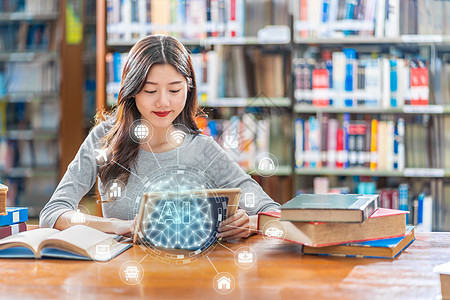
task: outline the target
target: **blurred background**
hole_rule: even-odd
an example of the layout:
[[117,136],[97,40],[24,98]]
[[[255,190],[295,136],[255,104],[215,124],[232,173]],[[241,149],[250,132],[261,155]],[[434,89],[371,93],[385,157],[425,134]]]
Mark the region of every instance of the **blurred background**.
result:
[[[239,137],[240,149],[231,156],[257,180],[274,200],[283,203],[299,193],[379,193],[381,207],[410,210],[409,223],[417,225],[419,230],[450,231],[450,1],[417,0],[99,0],[1,0],[0,5],[0,181],[9,186],[7,206],[28,206],[30,217],[36,217],[53,192],[83,140],[95,123],[94,117],[98,109],[114,109],[120,85],[121,71],[131,46],[147,34],[166,33],[178,38],[190,51],[196,72],[199,103],[205,114],[197,120],[204,134],[213,136],[219,143],[224,133],[232,132]],[[81,201],[91,214],[101,215],[100,207],[96,202],[96,187]],[[257,172],[257,157],[269,153],[274,157],[275,167]]]

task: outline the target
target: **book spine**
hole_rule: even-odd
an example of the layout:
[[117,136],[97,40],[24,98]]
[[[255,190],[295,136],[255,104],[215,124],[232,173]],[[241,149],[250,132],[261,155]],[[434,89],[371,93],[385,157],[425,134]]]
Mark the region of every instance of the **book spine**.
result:
[[25,222],[21,222],[21,223],[10,225],[0,227],[0,239],[22,232],[27,230],[27,227]]
[[350,107],[354,106],[354,96],[353,92],[355,89],[355,79],[356,55],[356,51],[353,49],[348,48],[350,49],[344,49],[344,54],[346,58],[346,66],[345,71],[346,69],[345,80],[345,90],[346,94],[345,101],[345,106]]
[[328,127],[327,140],[328,140],[327,147],[327,166],[331,168],[337,167],[336,166],[336,162],[337,140],[339,124],[337,119],[330,119],[328,123]]
[[350,118],[350,114],[348,113],[344,113],[343,116],[343,151],[344,155],[343,158],[344,168],[348,168],[349,166],[349,156],[348,158],[349,150],[349,136]]
[[344,131],[342,128],[338,128],[337,133],[337,139],[336,150],[337,154],[336,161],[336,167],[339,168],[343,168],[344,166],[344,156],[345,158],[344,151],[344,141],[343,143],[344,137]]
[[324,107],[329,106],[329,79],[328,70],[324,68],[322,69],[314,69],[312,72],[312,105],[319,107]]
[[370,158],[370,168],[371,170],[375,170],[377,169],[378,159],[377,147],[378,141],[377,142],[378,132],[378,120],[374,119],[371,122],[371,129]]
[[398,79],[397,64],[397,60],[395,59],[390,59],[389,63],[390,65],[390,81],[389,85],[390,87],[390,106],[393,107],[397,107],[399,106],[398,95]]
[[295,156],[296,168],[302,168],[304,165],[304,123],[303,119],[298,118],[300,119],[296,119],[295,124]]
[[[400,184],[399,187],[399,209],[404,211],[408,211],[408,184]],[[406,224],[408,224],[408,219],[406,216]]]

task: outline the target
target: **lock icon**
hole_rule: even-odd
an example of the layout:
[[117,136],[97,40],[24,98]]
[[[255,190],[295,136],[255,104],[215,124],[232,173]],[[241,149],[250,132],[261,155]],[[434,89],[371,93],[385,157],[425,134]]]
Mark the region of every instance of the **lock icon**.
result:
[[258,169],[261,171],[273,171],[275,168],[275,164],[272,159],[268,157],[265,157],[261,159],[258,165]]

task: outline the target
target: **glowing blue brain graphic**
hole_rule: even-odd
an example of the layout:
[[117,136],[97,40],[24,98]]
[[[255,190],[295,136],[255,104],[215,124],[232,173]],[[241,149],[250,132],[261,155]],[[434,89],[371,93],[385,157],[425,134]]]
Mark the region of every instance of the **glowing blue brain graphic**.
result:
[[175,199],[160,199],[150,204],[154,206],[150,210],[145,235],[147,240],[157,247],[172,248],[195,250],[200,248],[210,241],[214,240],[212,234],[215,229],[215,225],[217,221],[216,208],[214,207],[217,202],[212,199],[201,198],[191,197],[193,198]]

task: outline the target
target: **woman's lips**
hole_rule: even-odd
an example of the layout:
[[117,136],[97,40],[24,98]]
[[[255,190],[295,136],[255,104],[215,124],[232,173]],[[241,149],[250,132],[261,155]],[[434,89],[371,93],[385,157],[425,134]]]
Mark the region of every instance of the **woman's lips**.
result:
[[153,113],[157,115],[159,117],[165,117],[172,111],[166,111],[158,112],[154,111]]

